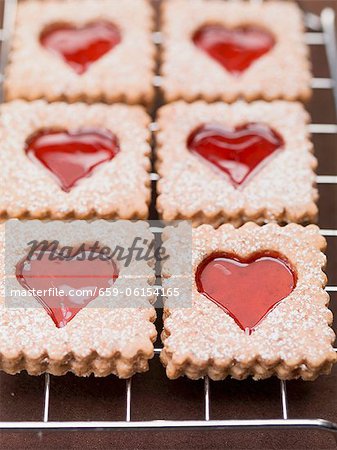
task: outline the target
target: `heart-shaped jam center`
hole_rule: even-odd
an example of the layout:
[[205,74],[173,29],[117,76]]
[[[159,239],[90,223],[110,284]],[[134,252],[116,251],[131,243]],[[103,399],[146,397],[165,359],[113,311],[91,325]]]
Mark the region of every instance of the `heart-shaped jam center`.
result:
[[117,138],[110,131],[106,130],[85,129],[76,131],[60,131],[48,129],[43,129],[30,137],[26,142],[26,146],[25,150],[28,157],[35,162],[42,165],[49,170],[62,189],[67,192],[76,185],[79,180],[90,175],[97,166],[112,159],[119,151],[119,146]]
[[55,24],[50,26],[43,31],[40,36],[40,42],[42,46],[62,57],[78,74],[82,74],[96,61],[120,43],[121,37],[119,30],[115,25],[104,20],[100,20],[88,24],[82,27],[76,27],[70,24]]
[[73,319],[78,312],[101,293],[112,285],[118,276],[118,269],[112,260],[97,252],[83,251],[79,257],[63,257],[52,251],[40,251],[29,255],[17,264],[16,275],[18,282],[34,296],[43,306],[58,328],[63,327]]
[[219,63],[228,71],[235,75],[239,75],[244,71],[250,67],[252,63],[272,49],[275,44],[275,40],[271,33],[255,26],[246,26],[230,29],[224,27],[220,25],[215,24],[204,26],[195,32],[193,36],[193,41],[196,46],[205,52]]
[[291,293],[296,285],[296,276],[285,259],[276,254],[270,253],[254,254],[250,259],[244,261],[227,254],[214,254],[205,259],[199,266],[196,273],[196,283],[198,291],[226,311],[236,322],[240,328],[251,333],[272,308]]
[[270,157],[283,148],[284,143],[282,137],[268,126],[261,123],[251,123],[232,129],[226,128],[219,124],[206,124],[199,127],[190,134],[187,140],[187,147],[192,152],[219,169],[228,176],[234,187],[238,187],[252,175],[267,162]]

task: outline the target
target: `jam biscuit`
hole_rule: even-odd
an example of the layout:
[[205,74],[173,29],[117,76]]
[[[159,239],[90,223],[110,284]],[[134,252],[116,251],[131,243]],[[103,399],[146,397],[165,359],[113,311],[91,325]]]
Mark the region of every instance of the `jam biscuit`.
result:
[[221,103],[209,104],[200,101],[192,104],[178,102],[165,106],[159,111],[158,154],[158,171],[161,178],[158,184],[159,196],[157,202],[158,211],[165,220],[188,219],[195,225],[207,223],[217,226],[226,221],[238,225],[250,220],[259,223],[274,221],[282,223],[292,222],[305,223],[315,221],[317,213],[316,201],[318,197],[314,170],[317,164],[316,158],[312,154],[313,148],[307,128],[308,115],[300,103],[277,101],[269,103],[261,101],[250,103],[239,102],[229,105]]
[[150,119],[141,106],[113,105],[94,104],[94,105],[57,103],[49,104],[42,100],[29,103],[19,100],[0,106],[0,130],[1,136],[0,163],[3,173],[3,178],[0,189],[0,215],[4,218],[105,218],[140,219],[148,217],[148,206],[150,199],[150,146],[148,142],[150,135],[148,128]]
[[189,101],[203,99],[209,102],[220,100],[232,102],[240,98],[250,101],[257,99],[272,100],[276,99],[295,100],[307,100],[311,94],[311,76],[308,49],[304,42],[304,29],[301,11],[295,3],[281,1],[255,2],[238,1],[229,3],[221,0],[170,0],[163,3],[163,24],[164,44],[162,73],[164,94],[167,101],[182,99]]
[[[156,316],[155,310],[151,304],[153,298],[131,295],[134,290],[147,289],[154,281],[153,269],[144,261],[133,260],[128,264],[120,258],[110,261],[103,258],[103,247],[112,251],[118,246],[127,250],[135,236],[142,236],[151,241],[153,237],[147,226],[140,222],[134,223],[123,221],[114,222],[96,221],[90,224],[84,220],[65,223],[60,221],[44,222],[34,221],[22,222],[12,220],[0,226],[0,277],[2,294],[0,300],[0,369],[12,375],[25,369],[31,376],[46,372],[56,375],[62,375],[70,371],[79,376],[104,376],[114,374],[121,378],[130,378],[134,373],[148,371],[148,361],[153,355],[153,343],[156,338],[156,330],[153,323]],[[100,249],[87,251],[88,258],[79,260],[65,256],[64,249],[76,250],[87,243],[91,245],[99,241]],[[30,246],[33,240],[41,244],[34,249]],[[55,257],[62,254],[64,258],[55,262]],[[56,252],[52,247],[56,240],[58,244]],[[50,247],[43,249],[44,243],[51,243]],[[23,295],[29,291],[31,296]]]
[[[336,355],[333,349],[334,334],[331,328],[332,314],[328,308],[329,296],[325,291],[326,277],[322,269],[327,261],[322,251],[327,244],[315,225],[303,227],[294,223],[281,228],[278,224],[268,224],[262,227],[251,222],[238,229],[227,223],[216,230],[207,224],[193,230],[192,266],[190,270],[192,286],[192,307],[180,307],[171,297],[167,300],[162,338],[164,342],[161,358],[169,378],[174,379],[182,375],[197,379],[207,375],[214,380],[220,380],[230,376],[240,380],[252,375],[255,379],[263,379],[275,375],[284,380],[299,378],[311,381],[321,374],[328,374],[336,360]],[[170,275],[175,272],[175,261],[178,255],[183,259],[184,255],[179,252],[179,229],[171,227],[164,231],[164,244],[168,252],[176,256],[165,263],[163,275],[169,278],[163,285],[175,286],[175,281]]]
[[152,39],[153,12],[148,0],[98,0],[47,0],[42,2],[38,0],[28,0],[19,3],[16,26],[5,79],[5,92],[7,100],[22,98],[28,100],[43,98],[49,101],[63,101],[74,102],[78,101],[95,102],[103,101],[108,103],[123,101],[131,104],[140,103],[148,105],[152,102],[154,93],[152,82],[155,65],[155,49]]

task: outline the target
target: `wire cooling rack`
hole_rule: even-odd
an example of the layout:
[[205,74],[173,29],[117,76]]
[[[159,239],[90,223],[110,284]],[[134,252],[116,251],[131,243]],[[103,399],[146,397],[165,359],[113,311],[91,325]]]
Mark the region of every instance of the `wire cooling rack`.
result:
[[[288,403],[286,381],[280,381],[280,397],[281,417],[277,419],[217,420],[212,420],[210,412],[211,396],[209,379],[205,376],[204,383],[204,403],[203,420],[166,420],[132,421],[132,379],[126,380],[125,395],[125,420],[115,421],[49,421],[50,381],[50,375],[46,373],[44,388],[44,402],[41,421],[28,421],[0,422],[0,431],[31,431],[54,430],[58,431],[77,430],[100,431],[104,430],[149,429],[165,430],[180,429],[262,429],[290,429],[299,428],[323,430],[337,434],[337,423],[322,419],[315,418],[309,419],[288,419]],[[334,10],[327,8],[322,11],[320,16],[305,12],[307,31],[305,35],[307,44],[311,46],[325,46],[331,77],[327,78],[313,78],[312,83],[313,89],[326,90],[332,90],[335,108],[337,113],[337,54]],[[3,24],[0,30],[1,51],[0,64],[0,82],[3,81],[4,68],[7,60],[11,34],[14,24],[17,0],[3,0]],[[337,134],[337,122],[327,124],[309,124],[309,131],[313,134]],[[337,175],[329,175],[317,176],[317,183],[327,185],[337,185]],[[321,229],[322,235],[337,239],[337,229]],[[162,38],[160,31],[154,31],[153,36],[154,43],[161,46]],[[157,74],[154,78],[154,86],[160,87],[161,77]],[[150,129],[154,134],[157,130],[157,122],[151,122]],[[331,292],[337,292],[337,286],[327,286],[326,291]],[[151,180],[155,183],[158,179],[157,173],[151,173]],[[155,348],[155,358],[160,354],[161,348]],[[160,229],[153,229],[154,232],[160,232]]]

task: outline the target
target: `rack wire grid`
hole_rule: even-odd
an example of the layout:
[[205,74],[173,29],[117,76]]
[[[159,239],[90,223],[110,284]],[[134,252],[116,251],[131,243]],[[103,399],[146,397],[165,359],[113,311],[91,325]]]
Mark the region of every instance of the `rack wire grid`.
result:
[[[33,431],[54,430],[58,431],[81,430],[101,431],[105,430],[148,429],[164,430],[181,429],[268,429],[292,429],[296,428],[317,429],[333,433],[337,442],[337,423],[320,418],[304,419],[288,418],[288,403],[286,383],[280,379],[280,405],[281,417],[277,419],[217,420],[212,420],[210,412],[211,397],[209,377],[204,377],[204,390],[203,401],[204,405],[203,420],[166,420],[132,421],[132,379],[126,380],[125,405],[125,420],[115,421],[49,421],[50,381],[50,375],[45,373],[44,394],[44,403],[41,421],[30,421],[0,422],[0,431]],[[330,8],[324,8],[319,16],[311,13],[305,13],[305,21],[307,29],[305,36],[307,44],[311,46],[324,46],[330,71],[330,78],[313,78],[312,87],[316,90],[333,90],[334,104],[337,112],[337,54],[335,24],[335,11]],[[4,0],[3,25],[0,31],[0,38],[2,51],[0,61],[0,82],[2,82],[10,45],[10,38],[14,25],[17,0]],[[337,134],[337,123],[330,123],[326,124],[309,124],[309,129],[312,134]],[[317,184],[337,185],[337,175],[317,175]],[[331,237],[337,239],[337,229],[321,229],[322,236]],[[162,36],[160,31],[154,31],[153,36],[154,43],[159,46],[162,42]],[[157,74],[154,78],[154,86],[160,87],[161,77]],[[154,134],[158,128],[156,122],[151,122],[150,129]],[[328,292],[337,292],[337,285],[325,287]],[[151,180],[155,183],[158,179],[157,173],[151,173]],[[154,353],[157,358],[162,348],[155,348]],[[160,233],[160,229],[152,229],[156,233]]]

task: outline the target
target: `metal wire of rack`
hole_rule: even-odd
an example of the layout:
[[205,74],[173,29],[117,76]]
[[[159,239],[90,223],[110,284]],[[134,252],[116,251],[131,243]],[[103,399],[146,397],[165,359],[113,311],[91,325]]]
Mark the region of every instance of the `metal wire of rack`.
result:
[[[251,419],[211,420],[211,395],[209,377],[204,377],[204,420],[166,420],[132,421],[132,379],[126,380],[125,395],[125,420],[115,421],[49,421],[50,382],[51,378],[49,374],[45,374],[44,393],[44,402],[41,421],[30,421],[0,422],[0,431],[41,431],[45,430],[64,431],[81,431],[136,430],[143,429],[147,430],[208,429],[271,429],[316,429],[334,433],[337,437],[337,423],[320,418],[304,419],[288,419],[288,402],[286,382],[280,379],[280,418],[274,419]],[[305,13],[305,21],[308,30],[305,35],[306,43],[311,46],[325,46],[331,77],[327,78],[312,78],[312,89],[329,89],[333,92],[335,108],[337,113],[337,53],[335,25],[335,13],[333,9],[324,8],[320,16],[310,13]],[[4,4],[3,23],[0,33],[1,50],[0,61],[0,83],[2,83],[9,50],[11,33],[14,25],[17,0],[3,0]],[[337,122],[327,124],[309,124],[309,131],[313,134],[337,134]],[[317,176],[317,185],[337,185],[337,174],[335,175],[323,175]],[[322,236],[337,238],[337,229],[321,229]],[[162,41],[161,31],[154,31],[153,40],[156,45],[161,45]],[[155,87],[161,87],[161,77],[156,75],[153,82]],[[155,133],[158,129],[157,123],[153,121],[150,125],[151,132]],[[327,292],[337,292],[337,286],[331,285],[326,287]],[[152,173],[150,179],[154,182],[158,181],[157,173]],[[155,357],[160,354],[162,348],[154,348]],[[152,228],[153,233],[161,233],[160,228]],[[263,0],[249,0],[259,2]]]

